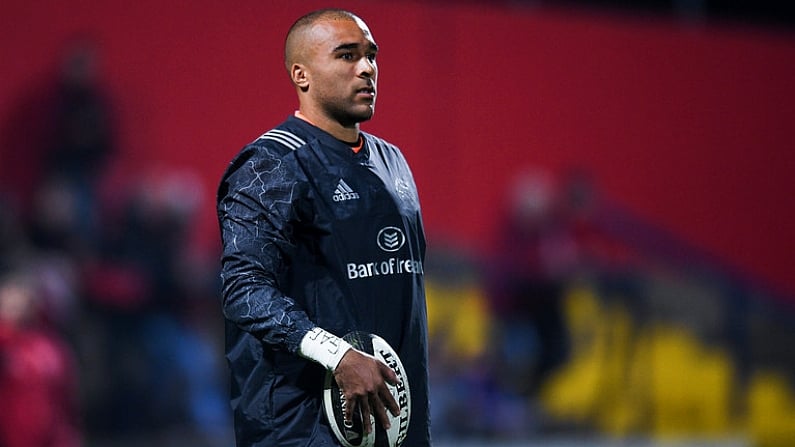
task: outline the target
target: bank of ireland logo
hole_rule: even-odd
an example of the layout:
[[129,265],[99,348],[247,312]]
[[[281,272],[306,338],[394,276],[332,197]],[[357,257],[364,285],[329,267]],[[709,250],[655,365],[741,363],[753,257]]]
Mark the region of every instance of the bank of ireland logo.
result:
[[387,252],[393,252],[398,251],[405,243],[406,239],[402,230],[396,227],[390,226],[380,230],[377,236],[377,245],[383,250]]

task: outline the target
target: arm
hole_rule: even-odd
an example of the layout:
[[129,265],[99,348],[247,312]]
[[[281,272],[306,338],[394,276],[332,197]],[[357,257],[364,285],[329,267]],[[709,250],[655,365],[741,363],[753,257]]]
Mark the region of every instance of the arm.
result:
[[221,277],[222,281],[223,311],[226,318],[242,329],[270,344],[283,347],[291,352],[297,352],[301,340],[307,332],[315,326],[298,303],[282,291],[281,284],[286,273],[285,255],[291,251],[293,246],[289,236],[292,230],[290,219],[296,184],[282,168],[282,160],[262,148],[247,150],[232,164],[222,180],[218,194],[218,212],[223,248]]

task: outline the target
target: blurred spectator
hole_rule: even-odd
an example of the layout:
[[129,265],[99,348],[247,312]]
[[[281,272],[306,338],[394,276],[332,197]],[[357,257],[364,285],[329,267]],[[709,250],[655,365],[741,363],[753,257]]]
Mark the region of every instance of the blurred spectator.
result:
[[437,242],[429,252],[426,264],[427,268],[426,291],[428,312],[431,403],[434,439],[441,440],[468,437],[482,438],[511,437],[521,438],[533,433],[534,427],[528,402],[513,391],[505,388],[499,379],[504,376],[501,370],[505,365],[498,362],[501,350],[494,335],[500,322],[491,313],[476,262],[471,254],[464,252],[454,244],[444,244]]
[[0,400],[2,407],[0,414],[0,445],[7,447],[76,447],[81,445],[81,436],[78,428],[77,395],[75,362],[70,350],[57,334],[41,323],[41,298],[37,285],[38,279],[24,273],[11,272],[0,278]]
[[[112,117],[110,104],[99,82],[99,56],[95,40],[87,36],[77,36],[67,44],[53,99],[53,134],[45,158],[45,174],[71,202],[72,213],[68,221],[58,223],[81,242],[87,245],[93,241],[99,229],[100,209],[98,199],[98,185],[107,163],[116,150],[113,130],[111,126]],[[44,189],[50,186],[45,182]]]
[[99,83],[99,56],[95,40],[87,36],[78,36],[68,42],[56,87],[54,102],[54,136],[47,162],[48,171],[52,174],[65,177],[78,183],[91,182],[99,175],[109,156],[113,154],[115,148],[111,120],[111,110],[107,99]]
[[489,297],[493,310],[502,323],[498,337],[502,352],[501,359],[505,365],[502,379],[508,388],[523,395],[530,395],[546,375],[565,360],[568,347],[567,335],[561,311],[562,293],[576,266],[579,254],[577,245],[562,209],[558,186],[550,173],[538,170],[526,172],[517,178],[509,197],[508,208],[501,226],[493,258],[487,269]]
[[85,219],[77,190],[68,182],[61,178],[46,176],[40,183],[31,203],[31,212],[28,222],[28,235],[32,244],[38,249],[44,251],[86,255],[93,250],[94,240],[83,230],[81,221]]
[[0,165],[0,184],[9,205],[26,223],[38,200],[46,200],[39,191],[49,191],[56,185],[68,196],[75,211],[69,228],[63,231],[79,236],[84,243],[89,243],[98,226],[97,183],[103,173],[103,169],[116,151],[111,105],[101,85],[99,74],[99,54],[96,41],[88,35],[77,35],[65,43],[62,58],[54,75],[35,83],[18,101],[4,126]]
[[208,321],[208,306],[216,304],[217,280],[216,258],[201,253],[191,244],[192,224],[202,198],[200,183],[193,173],[174,170],[154,170],[130,187],[127,207],[107,225],[99,254],[84,269],[84,282],[88,307],[95,331],[101,334],[105,345],[99,347],[97,368],[105,369],[106,390],[91,407],[91,418],[96,429],[118,435],[144,431],[163,432],[179,429],[214,436],[228,426],[225,393],[220,362],[221,355],[212,341],[213,337],[222,338]]

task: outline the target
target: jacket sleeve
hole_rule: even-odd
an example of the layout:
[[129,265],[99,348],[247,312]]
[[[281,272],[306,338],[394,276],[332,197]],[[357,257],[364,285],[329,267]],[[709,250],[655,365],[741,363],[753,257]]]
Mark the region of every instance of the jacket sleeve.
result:
[[301,339],[314,325],[297,302],[283,293],[282,286],[286,272],[285,254],[290,252],[294,246],[291,236],[292,225],[290,221],[298,184],[284,167],[282,158],[270,153],[266,147],[250,148],[242,152],[225,173],[219,188],[217,207],[223,250],[221,264],[223,311],[226,319],[265,342],[282,347],[291,352],[297,352]]

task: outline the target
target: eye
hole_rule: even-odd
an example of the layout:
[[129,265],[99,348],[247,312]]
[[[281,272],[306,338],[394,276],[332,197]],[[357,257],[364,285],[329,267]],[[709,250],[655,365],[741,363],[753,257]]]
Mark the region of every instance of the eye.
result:
[[376,58],[376,53],[370,53],[368,54],[367,55],[367,59],[371,62],[375,62]]
[[354,57],[353,53],[350,52],[340,53],[340,58],[344,60],[348,60],[349,61],[354,59]]

